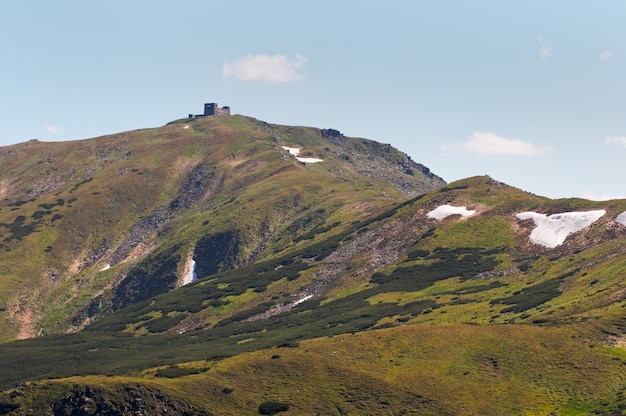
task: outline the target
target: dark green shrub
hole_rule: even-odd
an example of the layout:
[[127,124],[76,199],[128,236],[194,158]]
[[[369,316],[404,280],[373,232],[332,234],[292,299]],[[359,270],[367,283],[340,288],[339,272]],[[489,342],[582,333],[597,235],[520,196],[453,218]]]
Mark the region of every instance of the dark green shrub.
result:
[[259,405],[258,412],[262,415],[273,415],[280,412],[288,411],[291,405],[287,404],[272,400],[273,401],[268,401],[264,402]]
[[37,221],[34,221],[30,224],[25,224],[26,216],[21,215],[16,217],[13,223],[11,224],[0,223],[0,226],[8,228],[11,236],[4,239],[8,242],[14,239],[21,241],[23,237],[25,237],[36,231],[36,227],[41,223]]
[[44,217],[45,215],[49,215],[53,212],[49,210],[40,210],[36,211],[30,216],[35,219],[40,219]]
[[5,403],[0,403],[0,414],[4,415],[5,414],[9,414],[14,411],[18,409],[20,406],[19,404]]
[[411,252],[410,252],[407,258],[407,260],[415,260],[420,258],[424,258],[430,254],[431,253],[427,250],[417,249]]
[[146,327],[150,333],[159,333],[164,332],[170,329],[178,324],[190,314],[184,313],[180,314],[175,316],[161,316],[163,317],[153,319],[144,324],[140,325],[140,327]]
[[442,193],[451,191],[456,190],[461,190],[469,188],[469,185],[464,184],[460,184],[455,186],[449,185],[450,186],[445,186],[439,189],[439,192]]
[[299,343],[295,342],[286,342],[278,345],[276,346],[279,348],[297,348],[299,347]]
[[495,299],[490,302],[492,305],[499,304],[503,304],[512,305],[501,310],[501,314],[510,312],[517,313],[524,312],[549,301],[561,294],[559,288],[561,284],[566,278],[571,276],[578,271],[575,270],[564,274],[556,278],[550,279],[532,286],[523,289],[514,293],[510,297],[499,299]]
[[170,365],[169,367],[158,369],[155,375],[156,377],[175,378],[181,377],[194,374],[198,374],[207,370],[203,368],[200,369],[196,368],[190,368],[180,367],[177,365]]
[[56,203],[44,203],[37,205],[40,207],[46,210],[49,210],[58,205],[59,206],[63,206],[65,203],[64,199],[59,198]]
[[90,177],[90,178],[84,180],[78,183],[71,189],[70,189],[69,193],[72,193],[78,189],[81,185],[91,182],[94,179]]

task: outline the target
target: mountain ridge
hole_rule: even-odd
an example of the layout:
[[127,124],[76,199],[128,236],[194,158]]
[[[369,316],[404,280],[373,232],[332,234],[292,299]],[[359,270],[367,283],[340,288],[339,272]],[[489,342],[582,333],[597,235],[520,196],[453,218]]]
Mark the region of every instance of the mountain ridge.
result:
[[[0,409],[18,415],[33,407],[52,414],[55,409],[89,409],[106,405],[113,415],[123,407],[147,411],[181,414],[261,414],[269,409],[288,414],[504,414],[620,414],[626,407],[626,321],[622,315],[626,304],[626,226],[617,220],[626,209],[626,200],[594,201],[574,198],[553,200],[526,192],[482,175],[447,184],[391,146],[343,136],[337,130],[272,125],[243,116],[175,121],[160,129],[139,130],[89,142],[86,148],[61,147],[89,162],[73,168],[52,164],[54,145],[21,160],[10,172],[30,172],[28,168],[45,166],[49,174],[34,187],[23,186],[0,203],[4,243],[4,271],[26,269],[16,280],[25,285],[47,284],[24,302],[24,315],[32,305],[34,337],[17,342],[5,335],[1,346]],[[302,163],[285,147],[301,149],[299,155],[324,162]],[[11,281],[5,278],[2,294],[6,305]],[[25,276],[38,270],[44,276],[30,283]],[[30,189],[53,189],[28,199]],[[192,269],[198,280],[181,284]],[[20,184],[2,179],[7,191]],[[36,259],[19,262],[27,252]],[[4,308],[5,316],[19,309]],[[75,267],[65,275],[63,265]]]

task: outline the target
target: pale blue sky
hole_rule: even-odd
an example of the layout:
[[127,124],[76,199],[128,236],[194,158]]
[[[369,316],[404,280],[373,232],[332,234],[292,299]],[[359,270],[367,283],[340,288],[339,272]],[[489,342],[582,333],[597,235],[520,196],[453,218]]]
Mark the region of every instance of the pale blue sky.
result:
[[192,113],[201,113],[205,101],[231,106],[233,112],[273,123],[338,129],[345,134],[392,144],[448,181],[484,174],[530,192],[551,197],[626,197],[626,2],[621,0],[486,1],[346,0],[321,1],[235,0],[222,1],[162,0],[52,1],[21,0],[0,2],[0,146],[35,139],[47,141],[76,140],[134,129],[159,126]]

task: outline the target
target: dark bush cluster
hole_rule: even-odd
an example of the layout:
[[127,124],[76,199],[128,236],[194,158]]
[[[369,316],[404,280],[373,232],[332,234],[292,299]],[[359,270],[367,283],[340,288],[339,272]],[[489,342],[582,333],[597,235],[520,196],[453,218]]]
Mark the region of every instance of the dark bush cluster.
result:
[[206,368],[197,368],[181,367],[177,365],[171,365],[164,368],[158,369],[154,376],[158,377],[171,378],[176,378],[201,373],[207,370]]
[[267,401],[260,404],[258,410],[259,414],[264,415],[273,415],[282,412],[288,411],[291,406],[289,404],[271,400],[272,401]]
[[506,313],[511,312],[516,313],[523,312],[538,306],[560,295],[559,287],[566,278],[576,273],[578,271],[572,271],[558,277],[530,286],[512,294],[510,297],[492,300],[490,304],[502,304],[513,305],[502,309],[501,313]]

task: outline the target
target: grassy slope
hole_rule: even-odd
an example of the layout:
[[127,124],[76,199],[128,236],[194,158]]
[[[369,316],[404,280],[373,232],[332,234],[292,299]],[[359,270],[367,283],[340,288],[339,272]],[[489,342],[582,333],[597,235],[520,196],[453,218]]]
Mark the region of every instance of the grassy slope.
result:
[[[353,171],[358,164],[348,164],[336,157],[345,151],[322,140],[315,128],[273,126],[280,134],[264,123],[242,116],[179,121],[160,128],[141,130],[77,142],[53,143],[29,142],[7,148],[0,160],[1,178],[0,231],[3,235],[0,298],[0,341],[71,329],[68,320],[95,297],[118,282],[133,266],[135,259],[142,260],[149,252],[174,250],[175,255],[184,260],[203,235],[236,229],[241,242],[237,262],[241,264],[291,248],[294,231],[306,232],[314,227],[351,221],[356,217],[372,214],[406,197],[381,178],[367,178]],[[204,166],[212,170],[202,194],[188,207],[176,213],[168,227],[153,231],[136,245],[125,263],[104,273],[98,271],[107,264],[107,258],[129,235],[134,226],[160,209],[167,208],[185,187],[194,170]],[[326,153],[326,163],[307,166],[298,163],[279,147],[281,143],[313,148]],[[386,156],[400,158],[400,152],[388,150]],[[184,264],[178,262],[178,274],[183,275]],[[288,228],[298,219],[302,228]]]
[[[522,325],[497,325],[483,326],[461,325],[409,326],[312,340],[287,348],[271,348],[217,361],[197,361],[175,367],[147,370],[132,377],[75,377],[46,383],[50,386],[86,385],[116,392],[122,386],[143,385],[160,390],[170,396],[215,414],[257,414],[258,405],[269,399],[290,404],[290,414],[398,414],[415,412],[435,415],[566,414],[623,408],[624,352],[620,350],[603,347],[594,343],[592,333],[583,326],[567,326],[560,328],[545,328]],[[57,387],[36,388],[33,396],[10,400],[9,393],[0,399],[0,403],[22,403],[23,408],[52,403],[62,397]]]

